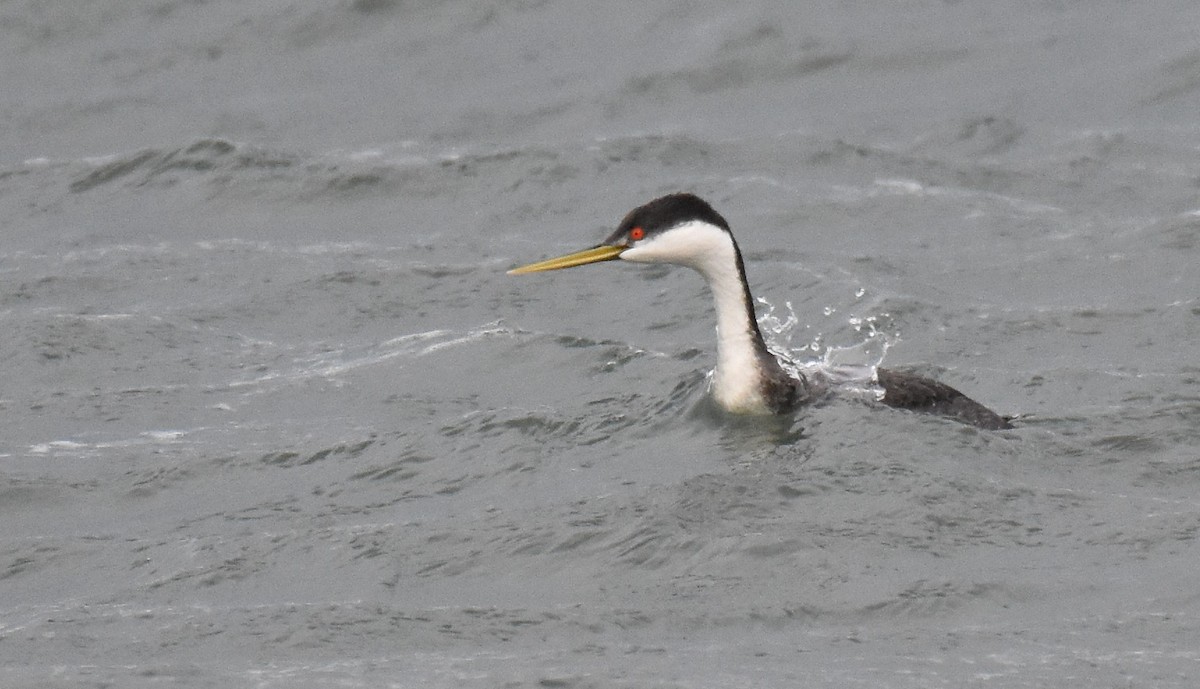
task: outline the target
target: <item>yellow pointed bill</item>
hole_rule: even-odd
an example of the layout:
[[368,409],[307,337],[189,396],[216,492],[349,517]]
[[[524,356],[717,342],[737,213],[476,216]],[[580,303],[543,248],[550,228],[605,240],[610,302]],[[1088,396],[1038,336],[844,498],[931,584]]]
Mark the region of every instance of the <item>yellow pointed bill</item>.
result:
[[596,247],[522,266],[508,271],[508,275],[515,275],[562,269],[615,259],[629,247],[622,246],[602,245]]

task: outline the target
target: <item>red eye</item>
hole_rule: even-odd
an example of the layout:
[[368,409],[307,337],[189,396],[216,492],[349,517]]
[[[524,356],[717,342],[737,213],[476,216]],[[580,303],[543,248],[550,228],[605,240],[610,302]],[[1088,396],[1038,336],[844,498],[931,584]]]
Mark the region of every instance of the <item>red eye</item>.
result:
[[628,235],[631,240],[636,241],[643,239],[645,235],[644,229],[640,227],[635,227],[629,231],[629,235]]

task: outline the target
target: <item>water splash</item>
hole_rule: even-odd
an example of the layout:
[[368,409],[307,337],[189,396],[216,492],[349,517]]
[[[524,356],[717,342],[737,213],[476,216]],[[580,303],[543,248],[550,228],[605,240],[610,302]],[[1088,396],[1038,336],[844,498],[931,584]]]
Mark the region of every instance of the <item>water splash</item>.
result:
[[[887,350],[901,339],[888,313],[861,315],[853,305],[843,314],[843,307],[827,305],[822,309],[825,322],[802,323],[796,314],[791,301],[785,301],[781,309],[759,296],[763,311],[758,321],[768,347],[790,374],[810,376],[816,374],[826,378],[835,386],[877,395],[882,393],[876,382],[876,368],[883,363]],[[867,293],[861,286],[854,294],[854,302],[860,302]],[[794,343],[798,338],[804,338],[801,344]]]

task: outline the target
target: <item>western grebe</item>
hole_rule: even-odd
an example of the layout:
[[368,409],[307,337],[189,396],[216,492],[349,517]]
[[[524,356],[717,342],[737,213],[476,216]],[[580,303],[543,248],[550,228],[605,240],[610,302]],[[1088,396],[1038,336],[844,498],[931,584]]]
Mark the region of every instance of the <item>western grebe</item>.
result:
[[[717,363],[712,375],[710,392],[717,403],[732,413],[787,413],[825,393],[826,382],[815,376],[789,374],[766,346],[757,323],[742,256],[726,220],[706,202],[693,194],[677,193],[655,199],[629,212],[614,232],[599,246],[509,270],[512,275],[561,269],[616,259],[640,263],[661,263],[685,266],[698,271],[709,285],[715,301],[718,334]],[[944,415],[984,429],[1005,429],[1013,427],[1004,418],[946,384],[914,374],[877,367],[875,380],[883,391],[882,403],[894,407]]]

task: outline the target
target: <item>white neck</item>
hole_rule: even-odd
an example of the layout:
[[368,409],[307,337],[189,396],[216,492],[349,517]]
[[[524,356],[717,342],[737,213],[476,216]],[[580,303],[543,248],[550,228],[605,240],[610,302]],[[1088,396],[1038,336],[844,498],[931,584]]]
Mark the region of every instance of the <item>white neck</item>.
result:
[[762,370],[757,348],[759,335],[750,329],[756,315],[747,312],[743,285],[738,275],[725,270],[717,274],[705,274],[713,294],[717,315],[718,359],[712,380],[712,394],[722,406],[731,411],[743,413],[769,413],[762,391]]
[[738,271],[738,255],[732,236],[722,229],[705,222],[694,221],[664,232],[652,241],[634,247],[621,254],[621,259],[639,262],[672,263],[696,269],[705,278],[713,294],[717,316],[718,360],[712,378],[712,393],[717,402],[730,411],[740,413],[766,413],[770,411],[762,389],[764,373],[759,355],[760,337],[755,328],[755,314],[748,310],[747,297],[742,278]]

